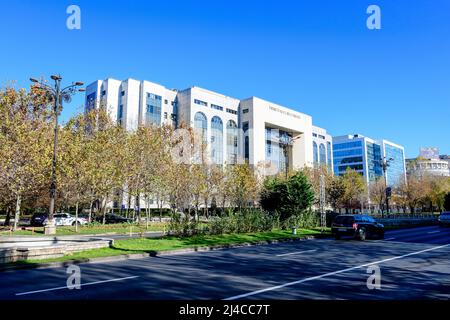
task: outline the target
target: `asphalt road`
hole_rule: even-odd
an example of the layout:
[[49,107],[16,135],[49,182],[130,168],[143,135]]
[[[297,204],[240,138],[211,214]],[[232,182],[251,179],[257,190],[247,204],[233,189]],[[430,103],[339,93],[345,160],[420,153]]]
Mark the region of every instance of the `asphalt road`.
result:
[[[364,242],[353,240],[318,239],[287,243],[229,249],[101,263],[81,264],[81,288],[70,290],[66,287],[67,276],[65,268],[52,268],[9,271],[0,273],[0,299],[40,299],[60,300],[65,299],[118,299],[122,300],[163,299],[340,299],[406,300],[411,299],[450,299],[450,228],[432,227],[387,231],[385,240],[369,240]],[[377,264],[381,273],[381,289],[371,289],[367,288],[368,267]]]

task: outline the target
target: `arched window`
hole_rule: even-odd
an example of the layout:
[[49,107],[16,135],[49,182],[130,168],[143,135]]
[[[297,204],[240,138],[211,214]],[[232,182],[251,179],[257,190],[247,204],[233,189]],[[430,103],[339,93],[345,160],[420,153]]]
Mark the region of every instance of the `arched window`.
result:
[[216,164],[222,164],[223,162],[223,123],[220,117],[216,116],[214,116],[211,120],[211,154],[212,162]]
[[318,152],[318,147],[316,142],[313,142],[313,159],[314,165],[317,165],[319,163]]
[[324,144],[320,144],[319,148],[320,160],[320,164],[326,164],[326,149]]
[[227,164],[237,164],[238,148],[238,130],[236,122],[230,119],[227,123]]
[[327,164],[330,169],[332,168],[332,161],[331,152],[332,154],[331,150],[332,148],[331,146],[331,142],[327,142]]
[[194,121],[194,128],[197,130],[199,130],[204,142],[206,142],[207,136],[207,119],[204,113],[200,112],[198,112],[195,114]]

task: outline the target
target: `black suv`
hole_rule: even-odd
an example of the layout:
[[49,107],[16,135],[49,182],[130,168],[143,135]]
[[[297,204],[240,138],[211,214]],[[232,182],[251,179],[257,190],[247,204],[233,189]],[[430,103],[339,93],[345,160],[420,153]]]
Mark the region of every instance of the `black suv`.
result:
[[374,218],[366,215],[355,214],[353,215],[340,215],[335,218],[332,224],[332,233],[337,241],[342,236],[350,236],[362,240],[372,237],[384,238],[384,225],[376,222]]
[[35,213],[32,217],[30,221],[30,226],[43,226],[43,222],[48,218],[48,215],[44,213]]
[[[133,221],[134,220],[118,215],[109,213],[105,215],[105,223],[108,224],[129,223],[132,223]],[[103,216],[98,216],[96,220],[101,223],[103,222]]]

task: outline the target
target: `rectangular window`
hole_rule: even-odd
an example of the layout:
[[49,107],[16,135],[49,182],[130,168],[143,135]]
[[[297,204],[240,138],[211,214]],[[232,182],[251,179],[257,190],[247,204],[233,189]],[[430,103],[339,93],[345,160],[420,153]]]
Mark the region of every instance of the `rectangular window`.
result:
[[123,115],[123,105],[119,105],[118,112],[117,120],[120,122],[122,121]]
[[272,146],[271,141],[266,141],[266,153],[267,157],[271,157],[272,150]]
[[125,95],[125,91],[121,91],[121,96],[124,96]]
[[249,112],[249,109],[243,109],[243,114],[245,114]]
[[207,102],[201,101],[203,100],[194,99],[194,103],[199,105],[206,106],[208,105]]
[[227,112],[231,114],[232,114],[236,115],[237,113],[237,111],[232,109],[227,108],[226,111]]
[[340,151],[334,151],[333,149],[334,157],[338,158],[339,157],[355,156],[360,155],[363,153],[363,150],[360,148],[356,149],[355,149]]
[[154,94],[152,93],[147,93],[146,109],[146,113],[145,118],[147,124],[154,124],[158,125],[161,123],[162,111],[161,100],[162,102],[162,97]]
[[335,150],[339,150],[351,148],[362,147],[362,142],[360,141],[353,141],[355,142],[338,143],[334,143],[333,145],[333,149]]
[[89,111],[95,108],[95,102],[96,92],[89,94],[86,98],[86,107],[87,111]]
[[168,117],[168,113],[166,112],[164,112],[164,119],[167,119]]
[[244,122],[242,126],[244,132],[248,131],[249,127],[249,122]]
[[216,104],[211,104],[211,108],[218,110],[223,111],[223,107],[222,106],[214,105]]
[[168,104],[168,100],[166,98],[164,101],[165,104]]
[[101,95],[104,96],[106,95],[106,91],[104,90],[103,90]]

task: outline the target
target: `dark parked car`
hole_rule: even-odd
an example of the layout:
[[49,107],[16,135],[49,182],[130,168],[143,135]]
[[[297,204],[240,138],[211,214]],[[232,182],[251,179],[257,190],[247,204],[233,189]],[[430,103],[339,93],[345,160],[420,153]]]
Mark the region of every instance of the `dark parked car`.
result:
[[439,225],[443,227],[444,226],[450,226],[450,211],[444,211],[446,212],[442,212],[439,217]]
[[44,221],[48,218],[48,214],[42,213],[37,213],[33,215],[30,221],[30,225],[33,226],[42,226],[44,225]]
[[364,240],[371,237],[384,238],[384,225],[378,222],[373,218],[369,216],[365,215],[356,214],[354,215],[340,215],[335,218],[332,224],[332,233],[337,240],[344,236],[350,236],[357,239]]
[[[113,214],[106,214],[105,217],[105,223],[108,224],[127,223],[132,223],[133,221],[133,220],[119,215]],[[103,216],[100,216],[95,220],[101,223],[103,222]]]

